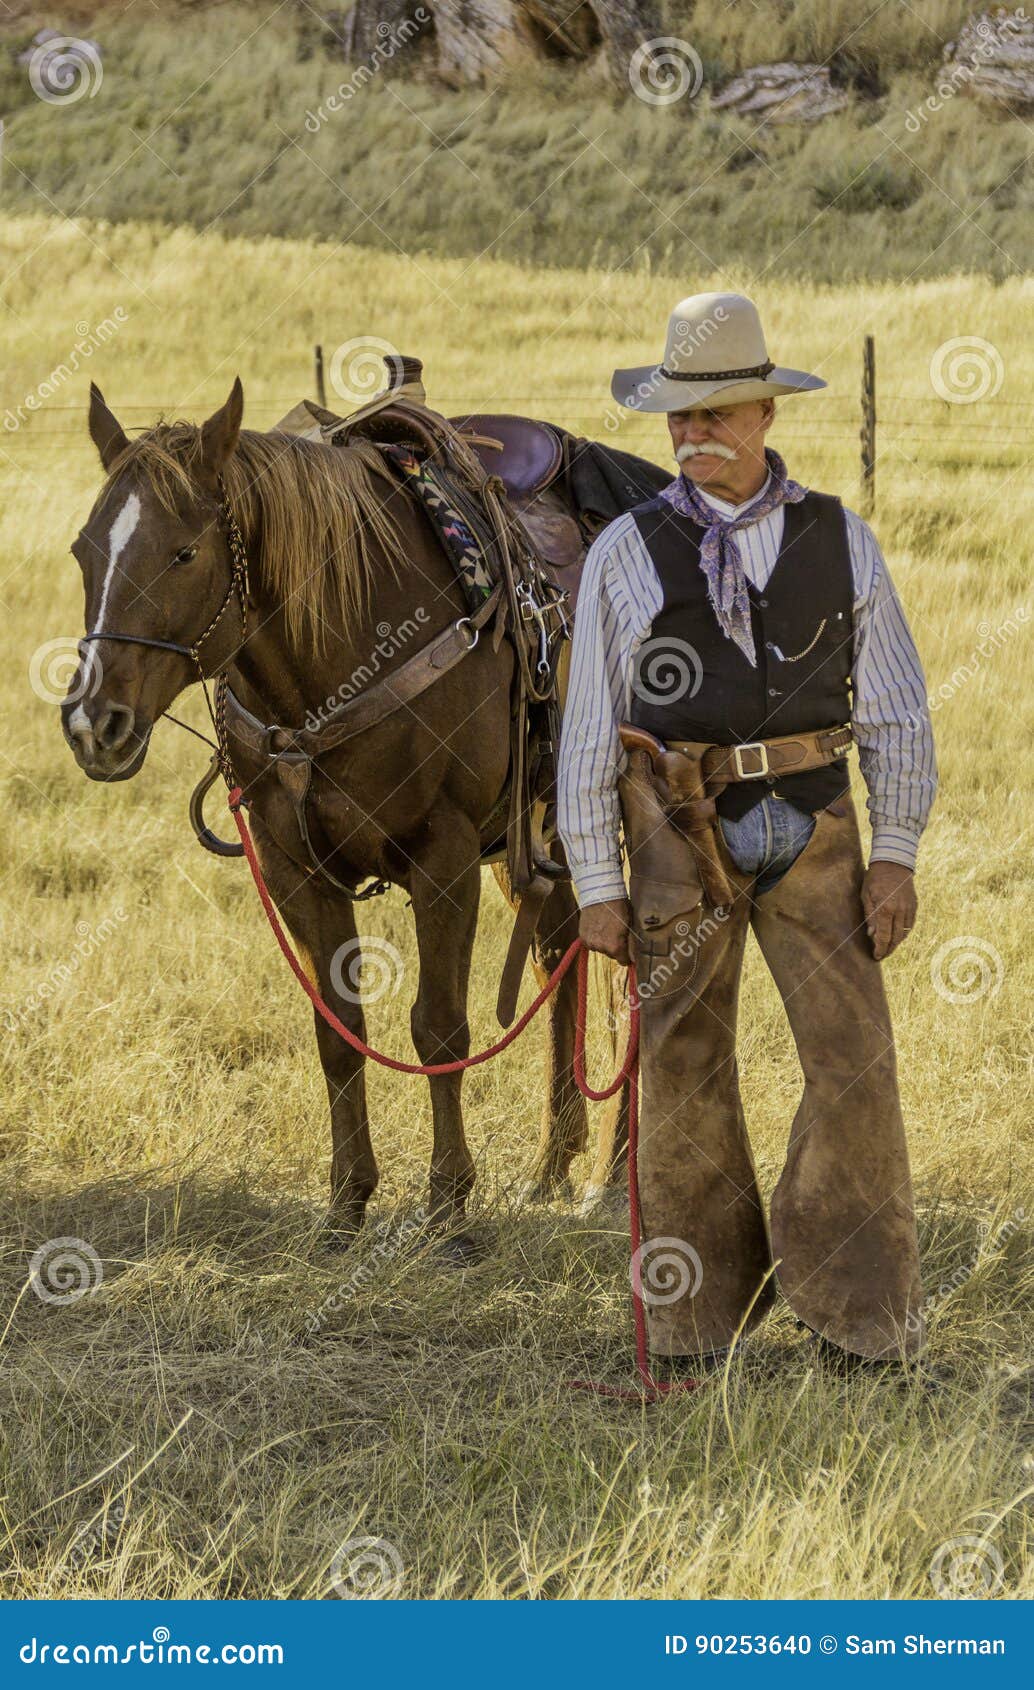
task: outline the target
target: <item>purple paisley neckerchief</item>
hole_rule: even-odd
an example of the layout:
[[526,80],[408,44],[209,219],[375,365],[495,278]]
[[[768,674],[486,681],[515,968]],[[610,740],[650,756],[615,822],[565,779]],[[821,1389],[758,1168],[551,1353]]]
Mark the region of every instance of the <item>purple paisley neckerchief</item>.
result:
[[788,477],[783,459],[772,448],[766,448],[765,455],[770,473],[768,484],[760,497],[738,518],[726,518],[716,512],[681,471],[659,496],[704,529],[700,544],[700,566],[706,578],[709,598],[723,633],[737,644],[751,665],[757,666],[746,579],[735,535],[736,531],[756,522],[785,502],[797,503],[804,498],[806,489]]

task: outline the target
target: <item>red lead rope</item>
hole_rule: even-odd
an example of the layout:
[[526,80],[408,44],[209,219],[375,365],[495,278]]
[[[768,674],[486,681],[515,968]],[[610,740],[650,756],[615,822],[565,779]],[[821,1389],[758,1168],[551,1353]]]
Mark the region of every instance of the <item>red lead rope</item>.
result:
[[[374,1050],[346,1026],[325,1001],[307,975],[283,927],[266,884],[243,809],[241,787],[234,786],[227,797],[255,885],[274,936],[296,978],[322,1019],[358,1053],[395,1072],[427,1076],[450,1075],[478,1065],[503,1052],[527,1027],[577,959],[578,990],[573,1070],[580,1093],[593,1102],[611,1098],[627,1080],[629,1084],[628,1165],[632,1285],[637,1367],[646,1397],[652,1401],[670,1392],[696,1389],[696,1380],[656,1381],[650,1372],[641,1278],[641,1237],[637,1178],[639,1047],[639,1001],[634,967],[629,970],[630,1036],[622,1065],[611,1084],[600,1091],[589,1087],[585,1072],[585,1051],[588,984],[588,952],[582,939],[573,941],[544,986],[519,1019],[496,1043],[466,1058],[438,1064],[407,1063]],[[639,1401],[642,1393],[588,1380],[570,1380],[570,1386],[604,1395]]]

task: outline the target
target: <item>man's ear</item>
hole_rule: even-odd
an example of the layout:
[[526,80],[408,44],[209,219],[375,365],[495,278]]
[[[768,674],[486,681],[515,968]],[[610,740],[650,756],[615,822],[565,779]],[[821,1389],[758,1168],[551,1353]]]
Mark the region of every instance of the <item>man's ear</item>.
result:
[[776,407],[774,399],[766,399],[761,402],[764,410],[763,425],[766,431],[773,424],[776,414]]
[[103,468],[107,472],[120,454],[128,448],[129,442],[121,426],[107,405],[99,388],[91,382],[88,424],[91,437],[98,450]]
[[244,397],[241,381],[236,377],[227,402],[202,425],[202,460],[205,468],[212,476],[219,476],[237,445],[242,422]]

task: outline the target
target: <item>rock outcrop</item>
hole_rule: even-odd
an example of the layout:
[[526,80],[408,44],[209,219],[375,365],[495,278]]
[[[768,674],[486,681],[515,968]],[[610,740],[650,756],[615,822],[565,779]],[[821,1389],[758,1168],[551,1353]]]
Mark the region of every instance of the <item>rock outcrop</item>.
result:
[[847,90],[833,82],[828,66],[785,62],[754,67],[731,80],[712,100],[712,109],[729,111],[758,123],[775,124],[810,124],[846,108],[849,98]]
[[1034,111],[1034,19],[1023,15],[1022,7],[1012,12],[1003,7],[971,17],[955,40],[945,48],[945,82],[954,92],[998,106],[1009,113],[1024,114]]

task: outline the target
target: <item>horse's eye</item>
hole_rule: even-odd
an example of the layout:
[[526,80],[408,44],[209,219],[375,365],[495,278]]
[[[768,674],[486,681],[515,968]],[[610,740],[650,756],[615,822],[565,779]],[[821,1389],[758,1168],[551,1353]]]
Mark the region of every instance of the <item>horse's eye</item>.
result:
[[196,545],[184,547],[175,554],[172,560],[174,565],[178,565],[190,563],[197,556],[198,548]]

